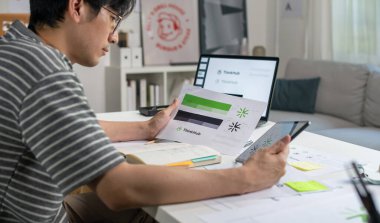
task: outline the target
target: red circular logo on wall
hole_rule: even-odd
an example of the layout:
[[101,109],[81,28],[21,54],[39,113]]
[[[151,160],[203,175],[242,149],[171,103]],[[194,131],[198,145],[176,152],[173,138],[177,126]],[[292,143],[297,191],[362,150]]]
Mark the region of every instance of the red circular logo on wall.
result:
[[171,3],[169,4],[158,4],[152,8],[147,17],[147,24],[145,28],[150,40],[154,42],[155,47],[161,50],[169,52],[173,51],[177,51],[184,47],[188,42],[191,32],[189,21],[186,11],[180,6],[176,4]]

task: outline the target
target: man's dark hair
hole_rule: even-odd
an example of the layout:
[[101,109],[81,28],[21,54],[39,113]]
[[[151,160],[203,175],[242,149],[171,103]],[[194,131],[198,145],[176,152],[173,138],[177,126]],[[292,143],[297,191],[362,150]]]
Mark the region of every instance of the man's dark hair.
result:
[[[64,19],[64,14],[67,8],[68,4],[68,0],[30,0],[30,11],[31,13],[29,22],[29,26],[33,31],[38,26],[47,25],[51,27],[58,27],[58,22],[62,22]],[[131,13],[135,5],[135,0],[84,0],[85,3],[89,4],[97,16],[102,6],[107,6],[124,17]]]

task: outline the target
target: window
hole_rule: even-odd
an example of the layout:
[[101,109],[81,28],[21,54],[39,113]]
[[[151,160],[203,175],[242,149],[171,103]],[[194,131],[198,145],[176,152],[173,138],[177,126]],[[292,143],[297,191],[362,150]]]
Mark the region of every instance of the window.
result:
[[368,0],[364,1],[360,0],[334,0],[332,3],[332,44],[333,60],[351,62],[380,64],[380,0]]

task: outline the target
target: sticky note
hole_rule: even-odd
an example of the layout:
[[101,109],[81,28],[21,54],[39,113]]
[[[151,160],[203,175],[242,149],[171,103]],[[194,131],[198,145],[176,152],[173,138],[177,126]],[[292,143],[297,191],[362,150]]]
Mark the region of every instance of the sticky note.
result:
[[304,181],[290,182],[286,182],[285,185],[289,187],[298,192],[305,192],[322,191],[326,190],[329,188],[324,185],[316,181],[310,180],[312,181]]
[[297,162],[289,162],[289,164],[295,168],[296,168],[303,171],[307,171],[316,170],[322,168],[322,166],[314,163],[308,162],[299,161]]

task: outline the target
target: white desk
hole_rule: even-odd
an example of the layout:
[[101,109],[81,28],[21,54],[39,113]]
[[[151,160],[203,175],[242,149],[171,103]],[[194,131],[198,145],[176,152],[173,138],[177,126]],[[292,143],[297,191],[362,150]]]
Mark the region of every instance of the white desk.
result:
[[[380,152],[363,147],[336,140],[322,136],[307,132],[302,132],[291,144],[292,147],[294,145],[307,147],[335,157],[338,157],[343,155],[364,164],[380,165]],[[200,216],[204,216],[204,214],[219,213],[223,213],[223,208],[217,208],[211,205],[214,200],[212,200],[172,205],[163,205],[156,207],[149,207],[144,209],[151,215],[160,222],[189,222],[193,223],[200,222],[204,222]],[[125,112],[121,113],[107,113],[98,115],[99,119],[106,120],[126,120],[130,121],[137,120],[145,120],[148,118],[140,116],[137,112]],[[339,172],[325,176],[332,179],[344,181],[348,178],[344,170]],[[265,132],[272,124],[269,124],[256,130],[252,138],[255,139]],[[304,204],[304,210],[305,216],[310,214],[311,211],[314,215],[318,215],[318,208],[310,210],[308,208],[314,206],[310,204]],[[326,193],[330,193],[331,199],[334,199],[335,191],[330,192],[316,193],[303,196],[314,196],[318,201],[318,196],[326,196]],[[243,218],[245,219],[236,219],[230,222],[260,222],[253,219]],[[347,180],[346,185],[342,191],[346,193],[354,193]],[[375,193],[375,197],[380,197],[380,186],[370,187]],[[249,196],[247,195],[224,198],[225,199],[244,200],[245,196]],[[289,219],[283,218],[279,222],[295,222],[294,219]],[[256,206],[257,209],[261,209],[263,200],[260,200]],[[361,222],[357,218],[348,220],[345,222]],[[231,205],[232,206],[225,209],[232,209],[240,210],[238,207]],[[244,201],[247,206],[253,205],[248,201]],[[351,202],[359,204],[359,201],[355,199]],[[332,218],[330,222],[336,222]],[[220,201],[220,199],[213,199],[216,201]],[[312,217],[309,222],[313,222]],[[255,203],[255,200],[250,201]],[[290,213],[293,210],[289,209]],[[301,213],[298,210],[297,214]]]

